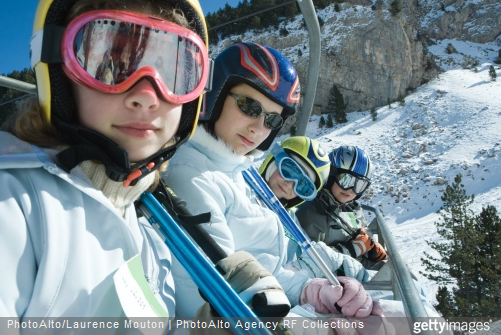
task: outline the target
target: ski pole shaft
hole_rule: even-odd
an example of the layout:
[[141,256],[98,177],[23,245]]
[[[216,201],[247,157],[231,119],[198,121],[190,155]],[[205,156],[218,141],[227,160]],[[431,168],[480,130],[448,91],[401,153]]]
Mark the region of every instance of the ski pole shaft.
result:
[[337,279],[314,248],[311,248],[311,241],[297,225],[285,209],[255,168],[252,165],[248,170],[243,172],[244,177],[247,181],[267,204],[267,206],[275,212],[279,217],[282,223],[291,234],[301,247],[320,269],[329,282],[334,285],[341,285]]
[[140,208],[145,216],[153,226],[157,227],[165,239],[167,245],[173,254],[183,265],[193,280],[220,315],[227,317],[250,317],[255,318],[256,316],[229,285],[214,267],[186,235],[176,222],[172,218],[151,193],[146,193],[141,196],[142,203]]
[[[220,315],[230,322],[234,326],[246,321],[253,322],[259,319],[222,276],[214,264],[228,256],[222,249],[199,223],[210,221],[210,214],[206,213],[194,216],[187,210],[185,202],[167,190],[165,184],[163,188],[158,187],[152,194],[146,194],[142,195],[140,210],[160,235],[164,237],[167,245],[185,268],[207,299]],[[252,335],[269,335],[274,334],[279,335],[292,334],[278,328],[272,332],[267,328],[250,330]],[[182,258],[178,257],[179,249],[191,249],[192,247],[196,249],[186,253],[193,256],[201,257],[202,265],[199,260],[194,262],[191,258],[189,263],[183,262]],[[233,332],[240,334],[244,333],[241,327],[234,327]],[[207,288],[215,293],[216,300],[206,293]],[[228,306],[221,308],[219,300],[229,304]],[[207,282],[206,287],[201,286],[200,280]],[[197,247],[201,248],[205,255],[201,253]],[[188,237],[181,227],[188,233]],[[194,245],[189,237],[193,238]],[[219,285],[220,280],[225,281]],[[204,268],[208,269],[208,275]],[[229,307],[230,313],[226,312]],[[210,260],[206,260],[206,255]]]

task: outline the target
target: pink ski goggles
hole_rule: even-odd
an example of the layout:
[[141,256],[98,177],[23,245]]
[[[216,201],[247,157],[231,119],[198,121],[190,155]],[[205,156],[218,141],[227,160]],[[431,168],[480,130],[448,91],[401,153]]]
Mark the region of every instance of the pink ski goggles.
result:
[[72,20],[66,29],[62,41],[62,57],[64,62],[63,69],[72,80],[86,87],[106,93],[122,93],[128,90],[139,80],[146,77],[156,86],[157,94],[167,101],[178,105],[195,100],[203,93],[209,72],[209,64],[206,46],[200,37],[192,31],[168,21],[142,14],[110,10],[98,10],[83,14]]

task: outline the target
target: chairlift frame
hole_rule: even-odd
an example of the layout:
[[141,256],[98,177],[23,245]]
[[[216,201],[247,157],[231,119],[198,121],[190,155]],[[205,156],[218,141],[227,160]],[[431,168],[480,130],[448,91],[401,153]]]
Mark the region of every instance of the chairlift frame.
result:
[[[401,300],[405,309],[406,315],[413,320],[428,317],[425,307],[413,282],[412,276],[405,261],[400,255],[389,228],[379,210],[364,204],[361,208],[376,215],[376,226],[370,229],[376,229],[381,242],[388,252],[389,256],[388,266],[391,271],[387,271],[388,276],[368,283],[364,283],[364,287],[369,290],[392,290],[395,300]],[[304,95],[300,117],[297,124],[296,135],[304,135],[311,114],[317,87],[320,61],[320,50],[321,46],[320,29],[314,6],[312,0],[297,0],[298,5],[304,17],[309,36],[309,63]],[[7,87],[31,94],[37,94],[36,85],[23,82],[15,79],[0,75],[0,86]],[[436,334],[434,331],[421,331],[421,334],[426,335]]]

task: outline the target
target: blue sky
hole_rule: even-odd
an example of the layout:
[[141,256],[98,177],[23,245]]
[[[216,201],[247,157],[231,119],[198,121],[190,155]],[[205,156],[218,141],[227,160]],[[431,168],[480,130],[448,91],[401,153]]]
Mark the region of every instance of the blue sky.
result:
[[[2,0],[2,9],[0,13],[0,74],[8,74],[15,70],[21,70],[30,66],[29,53],[29,42],[31,37],[32,31],[33,20],[38,0]],[[241,0],[199,0],[205,13],[216,11],[227,3],[234,8]]]

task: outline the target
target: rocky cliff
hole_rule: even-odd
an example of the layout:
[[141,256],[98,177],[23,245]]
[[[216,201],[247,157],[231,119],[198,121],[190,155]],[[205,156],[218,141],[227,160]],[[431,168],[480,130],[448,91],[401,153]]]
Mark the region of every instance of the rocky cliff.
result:
[[[427,47],[436,40],[457,39],[480,43],[491,42],[497,39],[501,49],[501,3],[497,0],[444,0],[400,0],[402,11],[395,15],[389,14],[390,1],[379,2],[379,11],[373,6],[356,1],[340,3],[340,11],[334,11],[334,4],[317,12],[321,24],[322,48],[320,71],[313,113],[318,114],[328,112],[327,105],[330,90],[335,84],[344,96],[348,111],[365,110],[384,105],[402,98],[410,91],[438,75],[438,71],[431,56],[427,54]],[[298,70],[303,88],[306,86],[306,72],[308,68],[308,35],[300,14],[295,20],[280,23],[280,28],[286,28],[289,35],[285,36],[274,29],[260,32],[250,32],[240,36],[233,36],[211,47],[213,56],[228,45],[240,40],[260,42],[274,47],[291,59]]]

